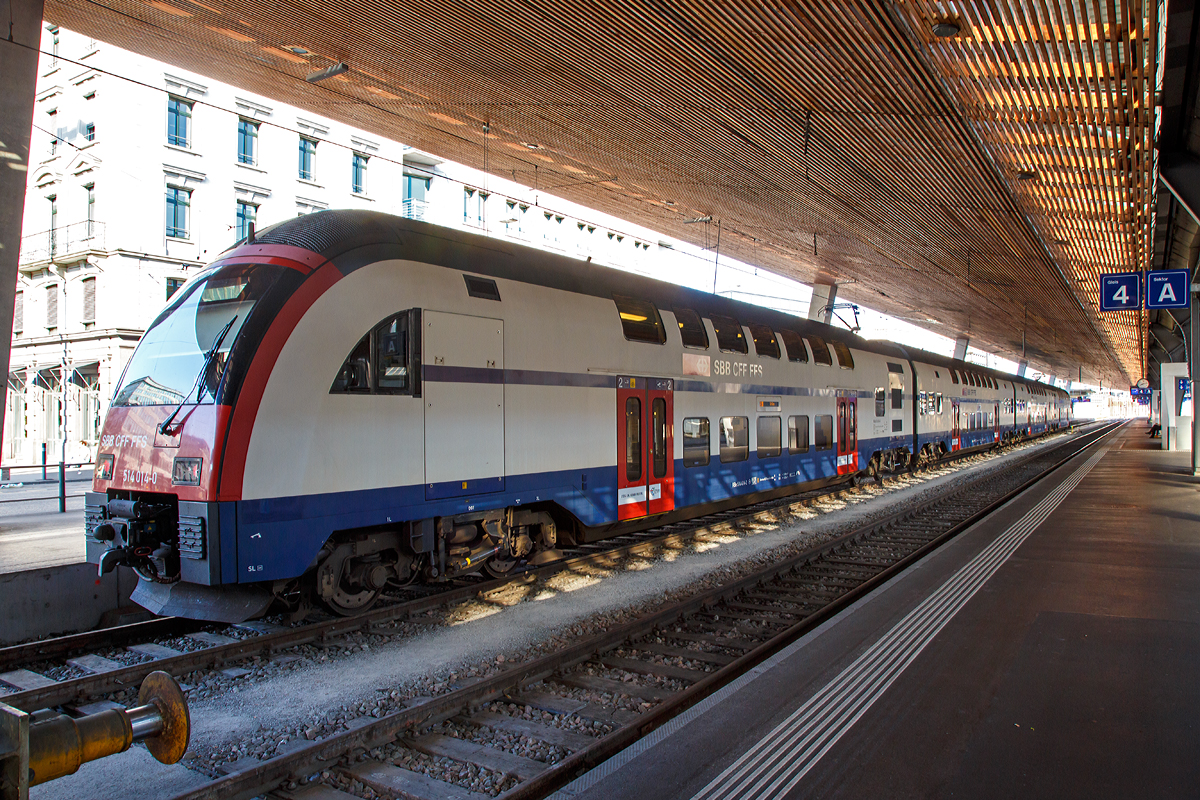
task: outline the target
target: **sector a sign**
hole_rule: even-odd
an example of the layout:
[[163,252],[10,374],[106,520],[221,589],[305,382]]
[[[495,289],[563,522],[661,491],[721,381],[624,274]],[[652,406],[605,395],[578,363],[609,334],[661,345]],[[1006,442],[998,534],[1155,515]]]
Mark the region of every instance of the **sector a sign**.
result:
[[1184,308],[1189,307],[1189,269],[1173,270],[1151,271],[1147,273],[1146,288],[1146,308],[1151,309]]

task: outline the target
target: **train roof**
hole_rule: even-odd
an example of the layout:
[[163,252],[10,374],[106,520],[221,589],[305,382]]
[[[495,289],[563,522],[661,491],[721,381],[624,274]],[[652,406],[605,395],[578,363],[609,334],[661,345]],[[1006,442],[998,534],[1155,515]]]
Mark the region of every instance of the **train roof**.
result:
[[422,261],[473,274],[538,285],[609,299],[618,294],[650,301],[659,309],[689,308],[703,316],[717,314],[733,317],[742,323],[760,323],[843,343],[853,349],[954,369],[965,370],[1016,383],[1040,385],[1053,392],[1064,394],[1060,389],[996,370],[886,341],[864,339],[846,330],[778,311],[500,239],[370,210],[326,210],[283,221],[262,230],[254,238],[254,244],[278,244],[304,248],[326,258],[345,274],[382,259],[397,258]]

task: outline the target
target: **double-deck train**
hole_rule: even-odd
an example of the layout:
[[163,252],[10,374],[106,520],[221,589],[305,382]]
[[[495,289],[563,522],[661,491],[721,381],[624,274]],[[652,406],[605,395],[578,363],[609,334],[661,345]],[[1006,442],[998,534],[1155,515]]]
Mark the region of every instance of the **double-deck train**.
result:
[[153,612],[232,622],[263,614],[274,604],[299,610],[317,602],[346,615],[364,611],[388,586],[452,578],[481,570],[496,574],[558,558],[559,548],[814,487],[897,470],[956,451],[987,448],[1069,424],[1069,396],[1052,387],[893,344],[867,341],[830,326],[502,241],[372,212],[326,211],[281,223],[237,244],[186,283],[147,330],[126,368],[103,426],[93,487],[86,499],[87,553],[102,573],[126,564],[141,576],[133,598]]

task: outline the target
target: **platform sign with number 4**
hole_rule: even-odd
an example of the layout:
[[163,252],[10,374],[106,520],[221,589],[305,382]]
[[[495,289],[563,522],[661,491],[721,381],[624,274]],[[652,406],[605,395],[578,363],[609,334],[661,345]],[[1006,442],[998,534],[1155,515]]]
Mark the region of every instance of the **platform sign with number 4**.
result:
[[1134,273],[1107,274],[1101,276],[1101,311],[1107,311],[1137,309],[1141,308],[1141,274]]

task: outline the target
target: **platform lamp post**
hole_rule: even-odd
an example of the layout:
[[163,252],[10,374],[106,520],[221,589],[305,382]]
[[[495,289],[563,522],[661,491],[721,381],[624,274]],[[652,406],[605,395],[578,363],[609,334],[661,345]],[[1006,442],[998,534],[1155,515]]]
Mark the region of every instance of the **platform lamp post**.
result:
[[1200,477],[1200,462],[1197,455],[1200,450],[1200,419],[1197,414],[1198,403],[1196,378],[1200,373],[1200,285],[1197,281],[1197,275],[1193,272],[1189,289],[1191,295],[1189,311],[1190,323],[1190,341],[1188,347],[1189,376],[1192,390],[1192,426],[1191,471],[1192,477]]

